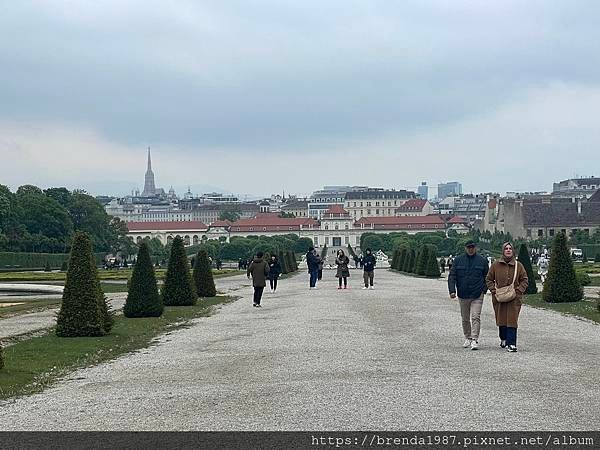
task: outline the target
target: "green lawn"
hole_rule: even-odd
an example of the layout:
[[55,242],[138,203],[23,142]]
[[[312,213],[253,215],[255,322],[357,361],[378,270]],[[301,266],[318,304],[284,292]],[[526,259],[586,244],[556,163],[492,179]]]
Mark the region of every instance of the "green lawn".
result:
[[[65,281],[66,277],[66,272],[33,272],[6,272],[0,273],[0,282],[29,281]],[[132,273],[132,269],[112,270],[108,270],[98,269],[99,280],[126,280],[130,278]],[[225,269],[219,270],[213,269],[213,274],[214,278],[218,278],[237,275],[244,272],[233,269]],[[166,273],[166,269],[156,269],[156,275],[158,279],[163,279]]]
[[598,308],[596,300],[588,299],[577,302],[569,303],[547,303],[542,298],[542,293],[524,296],[524,303],[533,307],[553,310],[565,314],[581,317],[600,323],[600,312]]
[[212,306],[232,301],[231,297],[220,297],[208,298],[192,307],[166,307],[163,316],[159,318],[128,319],[122,316],[116,316],[114,329],[109,336],[90,338],[62,338],[55,336],[52,329],[48,334],[19,342],[4,349],[5,368],[0,371],[0,399],[4,399],[39,392],[52,383],[79,368],[90,366],[151,345],[153,339],[165,332],[190,325],[191,319],[210,315],[213,310]]
[[50,308],[59,307],[61,302],[61,298],[51,299],[40,297],[29,297],[25,300],[20,300],[2,299],[0,296],[0,303],[19,303],[21,304],[9,306],[0,307],[0,319],[6,318],[12,316],[35,312],[40,312]]

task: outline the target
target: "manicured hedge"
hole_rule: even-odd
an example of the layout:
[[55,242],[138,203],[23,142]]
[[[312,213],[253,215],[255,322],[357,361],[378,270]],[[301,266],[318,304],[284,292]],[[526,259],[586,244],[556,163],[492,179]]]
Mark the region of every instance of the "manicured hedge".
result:
[[[48,262],[52,269],[59,269],[63,266],[63,262],[68,262],[70,254],[54,253],[32,253],[0,252],[0,269],[10,269],[14,268],[27,269],[44,269]],[[101,264],[105,256],[105,253],[96,253],[95,256],[97,266]]]

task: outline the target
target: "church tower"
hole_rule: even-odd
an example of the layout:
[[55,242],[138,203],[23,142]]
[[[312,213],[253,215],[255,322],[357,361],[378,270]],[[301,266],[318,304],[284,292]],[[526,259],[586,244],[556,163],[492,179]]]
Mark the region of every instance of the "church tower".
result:
[[145,178],[144,189],[141,197],[150,197],[156,195],[156,190],[155,186],[154,175],[151,166],[151,162],[150,147],[148,147],[147,166],[147,170],[145,174]]

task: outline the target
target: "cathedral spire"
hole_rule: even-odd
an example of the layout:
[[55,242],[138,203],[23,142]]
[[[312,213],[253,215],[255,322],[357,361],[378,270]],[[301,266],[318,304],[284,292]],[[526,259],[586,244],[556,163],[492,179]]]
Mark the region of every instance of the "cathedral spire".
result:
[[147,170],[149,171],[153,170],[151,168],[151,158],[150,147],[148,147],[147,164]]
[[143,197],[151,197],[156,195],[156,190],[155,186],[154,175],[151,166],[151,160],[150,147],[148,147],[147,164],[147,170],[145,176],[144,190],[142,194]]

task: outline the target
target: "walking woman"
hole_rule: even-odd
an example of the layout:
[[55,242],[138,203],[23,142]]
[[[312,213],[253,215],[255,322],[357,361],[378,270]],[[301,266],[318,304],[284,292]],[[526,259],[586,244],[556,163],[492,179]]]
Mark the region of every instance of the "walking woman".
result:
[[529,283],[526,271],[523,265],[516,260],[512,244],[507,242],[502,247],[502,257],[493,263],[486,277],[486,284],[492,295],[492,300],[497,324],[499,328],[500,346],[510,352],[517,352],[517,332],[519,315],[522,304],[522,298]]
[[342,281],[343,283],[343,288],[347,290],[347,281],[350,275],[348,266],[349,262],[349,258],[345,255],[344,251],[340,249],[337,254],[335,262],[337,266],[337,270],[336,277],[338,278],[339,284],[338,289],[342,289]]
[[272,255],[268,263],[269,265],[269,275],[268,275],[270,286],[271,292],[275,293],[277,286],[278,278],[282,272],[281,265],[276,255]]

